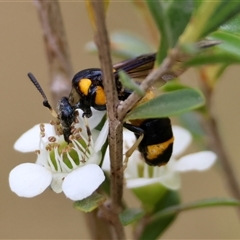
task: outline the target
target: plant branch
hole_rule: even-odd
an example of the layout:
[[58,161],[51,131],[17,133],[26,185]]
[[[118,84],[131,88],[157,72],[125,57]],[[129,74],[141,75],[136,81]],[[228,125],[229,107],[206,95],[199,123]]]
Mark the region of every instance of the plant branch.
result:
[[101,239],[105,240],[107,239],[111,239],[111,234],[108,222],[100,216],[99,217],[99,213],[98,209],[95,210],[89,213],[85,213],[85,220],[88,226],[91,239],[96,239],[100,240]]
[[[230,160],[225,150],[219,131],[218,125],[213,113],[212,112],[212,103],[211,105],[212,93],[213,93],[212,88],[207,85],[207,80],[206,82],[204,78],[204,74],[202,72],[201,76],[203,81],[202,89],[206,98],[206,106],[208,115],[207,116],[204,121],[203,126],[206,130],[207,134],[209,138],[209,145],[212,150],[217,154],[221,165],[222,171],[224,175],[223,179],[225,179],[225,182],[233,197],[234,197],[239,200],[240,200],[240,192],[239,183],[238,181]],[[238,206],[238,211],[240,215],[240,209]]]
[[68,45],[64,27],[61,13],[59,3],[58,1],[54,1],[34,0],[37,11],[42,28],[44,43],[46,51],[48,62],[50,76],[51,90],[53,99],[55,104],[63,96],[68,96],[70,91],[71,86],[71,82],[70,80],[73,75],[73,72],[70,57]]
[[[145,79],[140,86],[140,87],[143,91],[147,91],[152,85],[159,81],[159,83],[163,85],[167,82],[161,78],[170,71],[172,66],[176,63],[176,61],[179,57],[180,52],[178,48],[177,47],[171,50],[171,51],[160,66],[156,69],[153,70]],[[140,100],[141,96],[134,92],[118,107],[118,117],[121,122],[129,110]],[[173,78],[174,77],[170,78],[173,79]]]
[[110,208],[113,215],[113,221],[111,221],[113,230],[113,238],[120,239],[124,239],[125,237],[124,231],[119,219],[118,215],[121,210],[121,206],[123,191],[123,171],[121,171],[122,167],[122,125],[117,118],[117,108],[119,100],[113,75],[112,64],[110,53],[109,42],[107,30],[105,22],[105,17],[103,1],[91,1],[94,13],[96,26],[95,41],[98,47],[98,51],[100,63],[104,78],[103,79],[103,85],[107,100],[107,107],[109,122],[110,129],[109,130],[109,144],[110,150],[111,170],[111,174],[110,178],[111,182],[111,204]]

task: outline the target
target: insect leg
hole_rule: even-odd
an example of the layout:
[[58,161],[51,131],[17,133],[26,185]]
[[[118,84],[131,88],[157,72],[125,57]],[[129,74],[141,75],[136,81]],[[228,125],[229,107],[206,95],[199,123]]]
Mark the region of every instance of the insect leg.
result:
[[125,158],[123,162],[123,171],[125,170],[127,166],[128,160],[136,149],[137,149],[142,140],[144,136],[144,130],[139,127],[126,123],[124,123],[123,126],[127,129],[138,135],[139,135],[139,136],[136,141],[127,151],[126,153],[125,151]]

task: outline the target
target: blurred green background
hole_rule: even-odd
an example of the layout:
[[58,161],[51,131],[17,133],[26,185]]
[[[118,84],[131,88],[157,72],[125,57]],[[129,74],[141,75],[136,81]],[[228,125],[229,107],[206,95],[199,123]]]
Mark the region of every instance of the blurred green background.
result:
[[[37,157],[33,154],[22,154],[13,150],[13,144],[20,135],[34,125],[41,122],[49,122],[51,117],[48,111],[42,107],[42,100],[39,94],[29,81],[26,74],[30,71],[36,75],[45,91],[50,96],[48,83],[49,75],[40,25],[35,7],[31,1],[25,2],[0,2],[0,57],[1,99],[0,103],[1,115],[1,143],[0,147],[1,153],[0,184],[1,195],[0,214],[0,239],[12,238],[26,238],[85,239],[89,238],[84,219],[84,215],[73,209],[71,201],[62,194],[57,195],[49,189],[39,196],[32,199],[20,198],[10,191],[8,184],[8,174],[13,167],[23,162],[34,162]],[[162,237],[166,239],[180,238],[185,239],[201,238],[210,239],[216,238],[220,239],[240,238],[239,219],[234,209],[230,207],[216,207],[185,212],[180,215],[171,227]],[[239,143],[240,129],[239,125],[240,121],[239,92],[240,82],[239,78],[240,72],[239,66],[235,66],[228,69],[217,86],[214,98],[214,111],[217,117],[227,152],[231,158],[238,176],[240,172],[240,150]],[[70,50],[71,58],[75,72],[85,68],[99,66],[98,57],[87,53],[84,49],[85,44],[92,39],[93,35],[84,4],[82,1],[69,2],[60,3]],[[182,184],[181,195],[183,202],[187,202],[214,197],[230,197],[219,168],[216,164],[210,171],[202,173],[194,172],[182,175]],[[142,20],[131,4],[126,1],[113,1],[110,5],[107,18],[108,27],[110,31],[119,30],[127,30],[135,33],[148,40],[148,34]],[[197,84],[197,75],[191,70],[181,77],[183,81],[192,84]],[[130,204],[136,206],[136,200],[127,190],[125,196]],[[130,228],[128,229],[128,238],[131,239]]]

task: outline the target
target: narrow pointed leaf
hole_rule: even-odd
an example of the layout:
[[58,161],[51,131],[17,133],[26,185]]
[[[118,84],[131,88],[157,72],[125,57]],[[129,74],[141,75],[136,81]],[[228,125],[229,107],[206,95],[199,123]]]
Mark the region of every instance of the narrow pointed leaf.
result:
[[240,35],[236,35],[236,34],[220,30],[215,32],[210,35],[211,39],[213,39],[222,43],[218,45],[213,48],[212,47],[210,52],[204,52],[197,55],[196,56],[185,63],[186,66],[193,66],[211,64],[221,64],[228,65],[236,63],[240,63],[240,44],[239,46],[240,39]]
[[240,12],[240,5],[238,1],[232,0],[227,1],[223,0],[221,2],[215,10],[215,11],[211,19],[209,19],[210,21],[205,26],[202,36],[203,37],[212,32],[218,28],[223,24],[227,22],[227,21],[231,19]]
[[124,87],[130,90],[135,91],[138,95],[143,96],[145,95],[145,93],[136,82],[132,80],[126,72],[122,70],[121,70],[117,73],[119,73],[121,83],[122,83]]
[[170,195],[169,201],[172,203],[168,205],[168,207],[163,203],[161,204],[162,208],[159,209],[160,211],[149,217],[148,222],[149,220],[150,224],[146,226],[143,233],[140,238],[140,239],[144,240],[145,239],[157,239],[177,216],[181,211],[194,209],[201,208],[217,206],[238,206],[240,205],[240,201],[233,199],[211,199],[203,200],[196,202],[188,204],[174,205],[174,193],[173,191]]
[[227,1],[224,0],[220,1],[202,1],[198,8],[196,12],[193,16],[186,28],[186,29],[180,39],[180,43],[183,44],[189,42],[195,42],[205,37],[212,32],[216,30],[223,24],[230,20],[240,12],[240,5],[238,1],[232,0]]
[[239,37],[240,33],[240,14],[239,14],[232,19],[226,23],[221,26],[220,29],[221,30],[225,32],[233,33],[234,35],[238,35]]
[[143,209],[132,208],[130,209],[125,209],[119,216],[121,223],[125,226],[126,226],[135,221],[140,219],[144,216],[145,212]]
[[158,53],[157,54],[157,64],[159,65],[166,56],[169,49],[174,47],[178,40],[178,38],[184,30],[191,16],[192,12],[194,8],[194,1],[190,0],[184,1],[146,1],[153,18],[158,29],[160,33],[161,39]]
[[161,88],[164,92],[169,92],[178,90],[182,89],[191,88],[188,86],[183,84],[179,81],[176,79],[177,80],[172,80],[170,81]]
[[132,110],[126,117],[126,120],[140,119],[155,118],[165,117],[179,114],[197,108],[201,106],[205,103],[204,97],[203,97],[202,93],[197,90],[191,89],[183,89],[181,90],[174,91],[167,93],[163,94],[145,103],[140,105]]
[[238,63],[239,65],[240,61],[240,55],[239,53],[235,54],[231,54],[226,52],[221,52],[211,55],[205,55],[197,56],[190,60],[185,63],[186,66],[198,66],[210,64],[226,64],[228,65]]
[[167,4],[166,10],[171,33],[172,41],[172,48],[176,44],[180,35],[181,35],[189,21],[191,16],[194,9],[195,1],[191,0],[186,0],[182,1],[168,1],[164,2]]
[[217,49],[221,54],[221,52],[226,53],[230,55],[237,57],[235,58],[240,58],[240,48],[239,44],[240,40],[240,35],[238,35],[234,33],[227,32],[219,30],[219,31],[214,32],[210,37],[216,40],[218,40],[222,42],[222,43],[217,46],[214,50],[216,51]]
[[[170,225],[176,218],[178,214],[172,213],[174,214],[169,215],[164,218],[158,219],[155,221],[151,221],[150,223],[146,225],[143,232],[140,237],[141,240],[152,239],[158,239]],[[155,209],[154,212],[156,212],[166,208],[180,203],[180,200],[178,191],[174,191],[168,190],[164,197],[155,205]]]
[[74,202],[73,206],[77,209],[84,212],[90,212],[97,208],[98,207],[105,202],[106,199],[105,196],[102,195],[95,192],[90,196],[82,200]]
[[170,216],[173,214],[177,214],[183,211],[201,208],[211,207],[222,206],[240,206],[240,201],[235,199],[207,199],[205,200],[201,200],[196,202],[185,204],[178,205],[163,209],[163,210],[157,213],[152,217],[152,221],[156,221],[158,219],[165,218],[166,216]]
[[183,44],[196,42],[200,40],[205,27],[212,16],[215,10],[221,2],[213,1],[215,2],[209,1],[202,1],[201,3],[187,25],[185,30],[181,36],[180,37],[179,42],[181,45]]
[[166,13],[164,10],[163,3],[157,0],[158,1],[146,1],[146,5],[147,4],[150,11],[157,27],[161,36],[161,41],[159,47],[159,48],[156,59],[157,64],[159,65],[166,56],[168,51],[169,50],[171,45],[173,45],[171,41],[172,41],[172,37],[169,35],[171,34],[170,27],[168,20],[167,18],[166,20]]

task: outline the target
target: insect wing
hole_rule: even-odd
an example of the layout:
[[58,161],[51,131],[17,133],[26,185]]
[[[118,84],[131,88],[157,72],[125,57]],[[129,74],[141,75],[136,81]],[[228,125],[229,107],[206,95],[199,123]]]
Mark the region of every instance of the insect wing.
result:
[[141,55],[141,56],[128,60],[116,64],[112,67],[116,70],[116,75],[118,70],[124,70],[131,78],[140,79],[144,79],[150,72],[153,69],[156,56],[156,53],[152,53],[152,54]]

